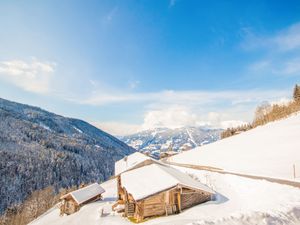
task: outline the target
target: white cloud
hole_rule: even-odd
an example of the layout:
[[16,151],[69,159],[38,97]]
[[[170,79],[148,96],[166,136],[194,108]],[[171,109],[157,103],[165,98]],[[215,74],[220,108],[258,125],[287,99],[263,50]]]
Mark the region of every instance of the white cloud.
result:
[[128,84],[130,89],[135,89],[140,83],[140,81],[136,80],[132,81],[129,81]]
[[277,35],[274,37],[269,39],[269,41],[272,45],[273,42],[280,50],[287,51],[298,49],[300,48],[300,23],[295,23],[297,24],[294,24],[288,28],[282,31]]
[[[195,113],[192,109],[185,107],[176,106],[160,110],[156,110],[150,111],[146,113],[144,118],[144,122],[141,129],[151,129],[159,127],[165,127],[173,129],[188,126],[192,126],[212,128],[221,128],[225,129],[229,127],[234,127],[242,125],[247,124],[247,122],[239,120],[232,120],[237,115],[232,115],[228,110],[223,112],[217,112]],[[244,116],[240,117],[244,119]]]
[[291,101],[291,99],[289,98],[282,98],[278,99],[279,100],[268,102],[272,105],[276,105],[274,104],[284,106],[288,105]]
[[174,91],[146,92],[142,93],[124,92],[95,91],[92,95],[86,98],[73,100],[81,104],[91,105],[96,106],[126,104],[130,107],[135,105],[141,108],[144,112],[144,122],[137,124],[112,123],[103,124],[106,126],[106,130],[118,135],[129,134],[146,129],[161,127],[175,128],[185,126],[192,126],[225,127],[251,121],[256,107],[260,103],[264,101],[277,101],[278,99],[287,98],[291,95],[291,90],[244,90],[212,91]]
[[122,93],[118,92],[114,92],[114,93],[106,91],[106,92],[95,91],[88,97],[80,99],[74,99],[77,103],[91,105],[106,105],[118,103],[139,103],[139,102],[147,104],[150,106],[158,107],[168,105],[186,105],[190,106],[194,105],[199,106],[205,106],[214,105],[220,103],[225,103],[233,105],[241,104],[246,103],[255,103],[260,101],[276,99],[283,97],[289,96],[289,92],[284,90],[255,90],[240,90],[234,91],[230,90],[226,91],[179,91],[172,91],[172,90],[156,92],[148,92],[140,93],[126,92]]
[[113,7],[105,16],[104,15],[103,21],[102,21],[104,25],[108,25],[109,24],[113,21],[116,16],[119,9],[118,6]]
[[249,66],[249,69],[251,72],[266,73],[277,75],[288,76],[299,76],[300,74],[300,57],[293,58],[281,58],[277,59],[273,56],[275,58],[271,59],[264,59],[260,61],[254,63]]
[[175,106],[164,109],[148,111],[145,115],[144,120],[144,122],[142,126],[143,129],[150,129],[159,127],[176,128],[182,127],[185,126],[194,126],[201,123],[201,121],[198,121],[197,115],[191,112],[188,108],[181,106]]
[[225,114],[210,112],[206,115],[202,115],[194,113],[192,113],[192,110],[186,107],[182,106],[173,106],[168,108],[147,111],[144,116],[144,120],[142,124],[134,124],[119,122],[90,122],[95,126],[111,134],[121,136],[128,135],[139,132],[145,130],[157,128],[168,128],[173,129],[188,126],[192,126],[212,128],[227,128],[232,126],[236,126],[241,124],[245,124],[246,122],[230,120],[232,121],[222,121],[223,118],[227,118]]
[[50,88],[50,79],[55,69],[56,64],[52,62],[42,62],[35,59],[33,59],[29,62],[21,60],[17,60],[5,61],[0,62],[0,78],[1,78],[27,91],[38,93],[42,93],[43,94],[49,92]]
[[268,69],[272,66],[272,62],[269,60],[262,60],[257,62],[256,62],[250,65],[249,68],[252,71],[261,71],[267,69]]
[[300,23],[295,23],[287,28],[280,31],[272,35],[262,36],[264,35],[257,35],[252,29],[247,27],[241,29],[241,35],[243,39],[243,41],[241,45],[244,49],[251,50],[265,48],[269,49],[273,51],[289,51],[298,50],[300,47]]
[[292,75],[294,74],[299,75],[300,73],[300,58],[295,58],[291,60],[289,60],[283,63],[282,67],[276,72],[279,73],[280,73],[288,75]]
[[113,135],[121,136],[131,134],[136,133],[142,130],[142,129],[141,125],[127,123],[117,122],[91,122],[91,124],[95,126],[104,131]]
[[265,36],[261,35],[256,35],[252,30],[248,28],[242,29],[243,37],[242,47],[247,50],[257,50],[263,52],[264,56],[259,60],[251,64],[248,69],[252,74],[253,72],[266,75],[270,74],[277,75],[299,75],[300,73],[300,23],[295,23],[287,28],[280,31],[272,35]]
[[247,122],[236,120],[230,120],[226,121],[222,121],[220,125],[220,127],[224,129],[237,127],[240,126],[247,124]]

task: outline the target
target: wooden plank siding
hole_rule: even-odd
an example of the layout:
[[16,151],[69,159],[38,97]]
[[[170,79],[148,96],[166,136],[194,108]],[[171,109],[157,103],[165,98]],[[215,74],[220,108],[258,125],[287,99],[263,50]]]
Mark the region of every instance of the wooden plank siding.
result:
[[198,204],[211,200],[211,196],[209,193],[203,192],[194,192],[187,189],[183,189],[182,191],[181,198],[181,207],[182,209],[186,209]]
[[165,203],[165,197],[166,195],[164,191],[163,193],[161,193],[151,197],[144,200],[144,217],[157,216],[164,215],[166,214]]

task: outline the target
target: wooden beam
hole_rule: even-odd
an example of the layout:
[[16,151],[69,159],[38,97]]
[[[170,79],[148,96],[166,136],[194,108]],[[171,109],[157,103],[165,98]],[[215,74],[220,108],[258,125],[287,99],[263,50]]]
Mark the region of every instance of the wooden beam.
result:
[[144,218],[144,201],[140,201],[142,202],[137,202],[136,204],[137,216],[136,220],[137,218],[137,222],[142,222]]
[[178,211],[181,212],[181,196],[180,192],[178,193],[177,193],[178,207]]

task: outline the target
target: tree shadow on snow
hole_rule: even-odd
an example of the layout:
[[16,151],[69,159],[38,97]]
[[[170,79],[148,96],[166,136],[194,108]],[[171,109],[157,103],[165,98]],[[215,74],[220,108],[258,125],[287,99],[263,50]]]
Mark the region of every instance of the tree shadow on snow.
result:
[[116,198],[114,197],[109,197],[105,198],[101,201],[112,202],[116,201]]

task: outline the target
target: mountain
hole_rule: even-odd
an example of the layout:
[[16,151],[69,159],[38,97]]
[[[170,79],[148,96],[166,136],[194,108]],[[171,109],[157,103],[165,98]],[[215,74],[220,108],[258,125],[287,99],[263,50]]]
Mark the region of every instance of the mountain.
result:
[[120,140],[131,146],[137,150],[143,152],[149,152],[154,156],[159,155],[160,151],[165,151],[168,149],[172,148],[172,150],[177,151],[187,150],[193,148],[219,140],[222,129],[207,129],[200,127],[183,127],[181,128],[172,129],[166,128],[158,128],[144,131],[131,135],[121,137]]
[[183,163],[220,168],[226,171],[250,175],[269,177],[280,179],[296,181],[300,181],[300,141],[299,137],[300,131],[300,113],[298,113],[286,118],[260,126],[250,130],[231,137],[226,138],[212,144],[197,148],[169,158],[170,162]]
[[115,161],[130,153],[134,152],[134,149],[112,136],[81,120],[63,117],[46,111],[39,108],[9,101],[0,98],[0,205],[0,214],[8,207],[21,202],[31,193],[36,190],[52,185],[57,189],[94,181],[103,181],[109,178],[113,173]]

